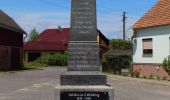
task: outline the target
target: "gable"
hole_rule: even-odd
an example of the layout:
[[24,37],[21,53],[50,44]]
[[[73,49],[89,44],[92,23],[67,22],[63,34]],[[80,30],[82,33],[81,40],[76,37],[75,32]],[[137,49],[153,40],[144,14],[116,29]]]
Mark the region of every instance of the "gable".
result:
[[1,10],[0,11],[0,27],[11,30],[17,32],[22,33],[26,33],[24,31],[14,20]]

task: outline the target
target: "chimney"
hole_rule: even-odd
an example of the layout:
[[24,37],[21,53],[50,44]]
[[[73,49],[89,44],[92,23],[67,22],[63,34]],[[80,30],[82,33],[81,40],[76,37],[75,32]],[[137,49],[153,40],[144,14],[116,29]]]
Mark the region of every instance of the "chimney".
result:
[[62,27],[60,26],[58,26],[58,30],[61,31],[62,31]]

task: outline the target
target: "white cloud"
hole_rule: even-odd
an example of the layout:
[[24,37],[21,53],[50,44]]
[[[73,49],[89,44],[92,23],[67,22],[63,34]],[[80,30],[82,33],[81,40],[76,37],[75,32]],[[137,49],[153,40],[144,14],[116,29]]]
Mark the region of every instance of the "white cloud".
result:
[[[111,39],[112,38],[122,38],[122,35],[123,31],[122,33],[123,27],[122,18],[121,14],[115,13],[106,13],[102,15],[101,13],[98,17],[98,27],[107,37],[107,38]],[[136,21],[138,17],[136,16],[129,15],[128,19],[127,20],[126,29],[128,30],[131,26],[132,28],[132,26]]]
[[42,12],[44,13],[38,12],[28,12],[24,14],[20,13],[16,14],[14,17],[14,18],[24,30],[28,33],[32,30],[31,29],[35,28],[33,27],[37,28],[37,30],[41,32],[42,31],[45,29],[50,28],[55,28],[59,26],[60,25],[64,27],[70,27],[68,26],[69,24],[69,13],[67,12]]

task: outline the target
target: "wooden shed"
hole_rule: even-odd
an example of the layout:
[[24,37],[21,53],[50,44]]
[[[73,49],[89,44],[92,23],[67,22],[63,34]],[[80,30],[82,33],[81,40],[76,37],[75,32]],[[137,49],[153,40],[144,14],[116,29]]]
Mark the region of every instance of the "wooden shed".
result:
[[21,68],[23,63],[22,61],[23,57],[23,35],[26,34],[15,21],[5,13],[1,10],[0,11],[0,69],[3,70],[9,70]]

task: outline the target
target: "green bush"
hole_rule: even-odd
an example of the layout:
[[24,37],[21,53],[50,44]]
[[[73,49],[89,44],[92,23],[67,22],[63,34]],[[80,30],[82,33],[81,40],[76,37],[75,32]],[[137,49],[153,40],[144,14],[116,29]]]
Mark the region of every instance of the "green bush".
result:
[[165,58],[162,64],[163,67],[168,73],[170,76],[170,56],[166,57],[168,58]]
[[107,68],[106,70],[111,69],[113,73],[113,70],[115,74],[118,70],[120,75],[121,73],[121,69],[129,69],[131,65],[132,58],[131,55],[119,55],[121,56],[117,55],[110,55],[110,51],[119,50],[128,50],[130,51],[132,47],[132,42],[130,41],[126,41],[119,39],[111,39],[110,42],[110,50],[104,54],[103,62],[104,62]]
[[43,64],[41,63],[36,60],[37,61],[31,62],[24,62],[24,66],[23,69],[33,69],[43,67],[47,67],[49,65]]
[[135,77],[138,78],[140,77],[140,72],[139,71],[135,71],[134,74]]
[[153,79],[154,78],[153,74],[150,74],[149,77],[149,79]]
[[156,80],[160,80],[160,76],[155,77],[158,79]]
[[167,77],[162,77],[161,80],[167,80]]
[[122,71],[121,73],[121,69],[129,69],[131,65],[131,56],[108,56],[106,55],[105,57],[106,59],[104,63],[102,63],[106,65],[103,66],[103,69],[106,69],[104,71],[108,72],[109,71],[110,72],[111,70],[112,73],[121,75]]
[[120,56],[110,56],[112,57],[106,56],[106,60],[109,64],[115,66],[113,67],[125,68],[129,68],[131,64],[131,56],[122,56],[124,57]]
[[143,78],[146,79],[147,78],[144,74]]
[[168,57],[164,59],[163,64],[162,64],[165,69],[170,70],[170,56],[168,56]]
[[110,40],[110,47],[111,45],[112,49],[117,50],[126,50],[124,49],[128,50],[132,48],[132,42],[131,41],[127,41],[120,39],[114,39]]
[[67,53],[53,53],[55,54],[45,53],[47,54],[43,54],[40,58],[39,57],[36,61],[27,63],[28,62],[24,62],[24,67],[27,68],[37,68],[41,67],[54,66],[66,66],[67,64]]
[[131,72],[131,77],[134,77],[139,78],[140,76],[140,72],[136,70],[137,71]]
[[40,58],[36,61],[42,64],[45,64],[49,66],[66,66],[67,64],[67,54],[65,53],[61,54],[63,53],[56,53],[52,54],[45,54],[40,57]]
[[134,77],[134,72],[131,72],[131,77]]

